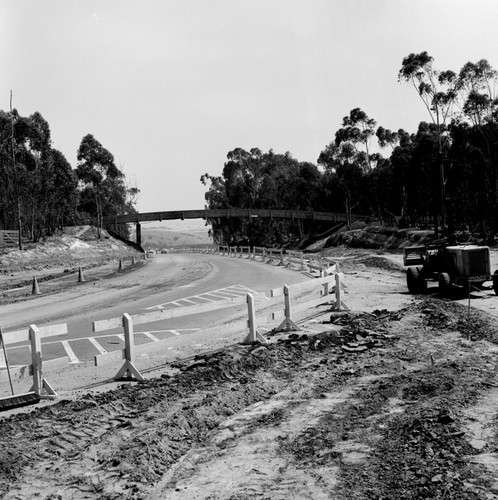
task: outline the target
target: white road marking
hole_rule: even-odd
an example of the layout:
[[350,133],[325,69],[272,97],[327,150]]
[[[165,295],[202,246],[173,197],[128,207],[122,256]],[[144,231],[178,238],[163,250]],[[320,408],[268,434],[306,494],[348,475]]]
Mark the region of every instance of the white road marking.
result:
[[151,339],[154,342],[158,342],[159,340],[158,338],[153,335],[149,332],[137,332],[137,334],[140,333]]
[[[148,332],[153,334],[156,333],[162,333],[181,332],[193,332],[198,331],[201,329],[199,328],[192,328],[188,329],[184,329],[166,330],[152,331]],[[138,333],[142,333],[140,332],[135,332]]]
[[70,360],[70,363],[79,363],[79,360],[70,346],[68,341],[65,340],[61,342],[66,352],[66,353]]
[[178,302],[186,302],[194,305],[198,305],[198,302],[195,301],[190,299],[180,299],[182,300]]
[[214,302],[216,301],[215,299],[211,299],[209,298],[205,295],[200,295],[195,298],[200,301]]
[[[246,285],[236,284],[238,285],[233,285],[220,289],[202,293],[197,295],[187,297],[173,301],[164,303],[146,308],[146,310],[157,309],[163,309],[167,306],[171,306],[171,305],[179,307],[185,306],[184,302],[190,303],[198,305],[200,300],[213,301],[212,296],[220,300],[242,296],[248,293],[256,294],[257,292],[245,286]],[[196,298],[197,302],[192,300]]]
[[243,295],[244,294],[240,294],[229,292],[214,292],[209,295],[220,297],[223,299],[230,298],[239,297]]
[[100,353],[100,354],[104,354],[108,352],[106,351],[94,337],[88,337],[88,339]]
[[[89,341],[97,350],[101,354],[106,354],[108,351],[99,343],[97,339],[104,339],[110,337],[117,337],[124,342],[125,338],[123,334],[110,334],[96,337],[83,337],[62,341],[60,340],[47,342],[43,342],[42,346],[50,344],[62,344],[62,346],[71,363],[78,363],[80,362],[73,349],[71,346],[71,342],[80,341]],[[142,334],[148,338],[153,342],[158,342],[162,340],[158,338],[153,334],[167,334],[169,333],[173,335],[178,336],[199,331],[201,328],[186,328],[188,329],[166,330],[160,330],[144,332],[135,332],[136,335]],[[31,353],[31,349],[30,345],[24,345],[20,346],[8,347],[7,350],[22,349],[27,349]],[[18,366],[25,366],[23,365],[11,365],[12,369]]]

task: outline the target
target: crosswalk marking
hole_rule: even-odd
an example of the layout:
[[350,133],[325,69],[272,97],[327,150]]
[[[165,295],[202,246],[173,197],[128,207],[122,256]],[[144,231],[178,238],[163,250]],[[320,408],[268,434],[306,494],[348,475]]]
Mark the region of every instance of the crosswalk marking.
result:
[[196,297],[200,300],[208,302],[215,302],[218,300],[215,298],[210,298],[206,295],[201,295],[203,296]]
[[245,295],[248,293],[257,293],[257,292],[243,285],[237,284],[239,285],[232,285],[221,289],[210,291],[169,302],[167,302],[145,308],[146,310],[163,309],[169,306],[184,307],[190,304],[198,305],[204,301],[218,301],[226,299],[240,297]]
[[88,337],[88,339],[101,354],[104,354],[108,352],[106,351],[94,337]]
[[[91,343],[100,354],[105,354],[108,352],[99,342],[100,339],[102,341],[106,338],[112,337],[115,338],[117,337],[124,342],[125,338],[123,334],[109,334],[96,337],[83,337],[67,340],[60,340],[47,342],[43,342],[43,345],[56,344],[60,344],[66,355],[69,359],[71,363],[79,363],[80,360],[75,352],[71,343],[76,342],[87,341]],[[143,335],[148,338],[152,342],[159,342],[162,340],[166,340],[163,335],[168,334],[175,336],[197,332],[201,328],[185,328],[187,329],[165,330],[161,330],[142,332],[135,332],[135,335]],[[12,351],[22,349],[26,349],[29,353],[31,350],[29,344],[20,346],[8,347],[7,350]],[[13,365],[10,367],[23,366],[25,365]],[[0,359],[0,367],[3,366],[1,358]],[[158,334],[162,334],[162,338],[157,337]],[[78,346],[77,352],[80,348]]]
[[138,332],[136,333],[140,333],[151,339],[152,341],[157,342],[160,340],[149,332]]
[[220,297],[223,299],[237,297],[241,296],[238,294],[226,292],[213,292],[209,294],[209,295],[220,298]]
[[70,346],[68,341],[65,340],[61,342],[66,352],[66,353],[70,360],[70,363],[79,363],[79,360]]
[[190,299],[181,299],[181,302],[186,302],[191,304],[196,305],[199,303],[195,301]]

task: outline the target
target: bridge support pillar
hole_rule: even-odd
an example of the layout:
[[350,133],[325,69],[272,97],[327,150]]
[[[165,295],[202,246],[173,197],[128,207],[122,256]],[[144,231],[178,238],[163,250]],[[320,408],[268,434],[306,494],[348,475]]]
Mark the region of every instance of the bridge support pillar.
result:
[[138,221],[136,224],[136,243],[141,246],[141,225]]

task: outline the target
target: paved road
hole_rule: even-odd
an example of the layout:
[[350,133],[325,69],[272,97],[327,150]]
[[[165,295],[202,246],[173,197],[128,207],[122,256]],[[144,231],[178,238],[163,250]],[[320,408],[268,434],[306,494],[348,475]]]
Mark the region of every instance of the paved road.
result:
[[[121,329],[96,333],[92,333],[92,321],[121,316],[124,312],[135,314],[157,309],[179,307],[244,296],[249,292],[267,292],[272,288],[304,281],[308,278],[301,273],[262,263],[213,255],[181,254],[155,255],[144,268],[114,278],[85,283],[56,294],[36,297],[24,302],[0,306],[0,319],[3,329],[8,331],[26,328],[29,324],[44,325],[64,322],[68,324],[69,336],[46,339],[43,343],[44,360],[67,356],[75,363],[91,359],[97,354],[123,348],[124,340]],[[153,342],[180,335],[185,335],[214,325],[229,313],[225,310],[205,314],[136,326],[136,343]],[[12,365],[26,364],[29,359],[29,348],[25,345],[9,346],[9,359]]]

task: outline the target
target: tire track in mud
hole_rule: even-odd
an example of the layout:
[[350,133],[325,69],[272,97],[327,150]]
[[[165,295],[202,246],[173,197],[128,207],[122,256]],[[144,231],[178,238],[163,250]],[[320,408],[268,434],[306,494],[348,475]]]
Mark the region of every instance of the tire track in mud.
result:
[[[58,499],[273,498],[398,499],[440,497],[457,500],[479,498],[480,488],[467,482],[478,472],[467,456],[475,454],[460,423],[465,407],[473,405],[482,389],[482,381],[490,380],[496,363],[487,351],[492,333],[484,320],[467,322],[460,306],[429,300],[395,313],[345,314],[341,320],[344,331],[282,336],[270,345],[236,346],[177,365],[178,373],[133,385],[124,384],[116,391],[89,395],[0,420],[0,447],[9,452],[0,458],[0,497],[8,499],[42,498]],[[372,336],[384,339],[372,349],[344,351],[344,345],[360,345]],[[489,478],[478,487],[489,487]]]
[[10,449],[9,456],[0,460],[0,493],[5,498],[29,498],[40,491],[68,498],[104,498],[138,498],[139,492],[162,477],[165,471],[227,416],[254,402],[269,397],[286,382],[287,374],[281,373],[278,378],[268,376],[256,382],[250,381],[257,369],[267,365],[277,353],[257,347],[236,347],[230,352],[220,353],[193,363],[194,369],[188,370],[179,377],[155,379],[139,385],[125,386],[116,391],[99,395],[84,397],[75,402],[64,401],[43,409],[9,418],[0,422],[0,443],[3,449]]

